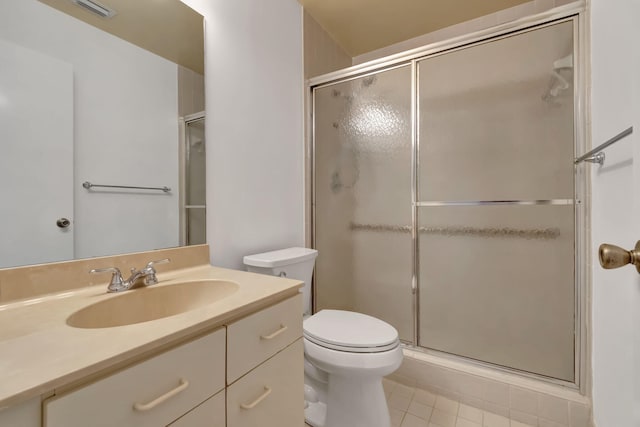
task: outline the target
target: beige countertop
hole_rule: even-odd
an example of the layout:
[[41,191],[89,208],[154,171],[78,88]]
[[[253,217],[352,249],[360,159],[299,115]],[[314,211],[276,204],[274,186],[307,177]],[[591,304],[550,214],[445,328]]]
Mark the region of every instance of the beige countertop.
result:
[[0,410],[82,380],[119,368],[218,327],[238,318],[296,294],[303,282],[208,266],[199,266],[158,273],[159,283],[153,287],[168,286],[181,282],[217,279],[234,282],[240,285],[235,293],[203,307],[165,318],[131,325],[97,329],[83,329],[67,326],[66,319],[74,312],[91,304],[124,294],[106,294],[106,284],[68,290],[0,304]]

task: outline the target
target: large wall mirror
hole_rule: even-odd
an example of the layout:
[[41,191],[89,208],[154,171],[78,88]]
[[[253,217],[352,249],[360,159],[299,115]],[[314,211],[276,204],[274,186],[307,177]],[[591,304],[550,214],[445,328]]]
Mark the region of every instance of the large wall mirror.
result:
[[[179,246],[182,242],[181,203],[183,197],[182,132],[181,117],[191,117],[204,110],[203,18],[178,0],[40,0],[1,0],[0,7],[0,170],[0,268]],[[84,188],[84,182],[107,185],[169,188],[171,191],[102,187]],[[95,15],[96,7],[108,15],[116,11],[110,19]]]

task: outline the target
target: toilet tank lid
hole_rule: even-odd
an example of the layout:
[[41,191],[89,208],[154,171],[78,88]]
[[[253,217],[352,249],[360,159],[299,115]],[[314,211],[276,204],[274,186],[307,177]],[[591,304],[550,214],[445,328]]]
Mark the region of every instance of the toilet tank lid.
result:
[[244,264],[250,266],[270,268],[283,266],[297,263],[317,258],[316,257],[318,252],[314,249],[297,247],[290,248],[251,255],[245,256],[243,259]]

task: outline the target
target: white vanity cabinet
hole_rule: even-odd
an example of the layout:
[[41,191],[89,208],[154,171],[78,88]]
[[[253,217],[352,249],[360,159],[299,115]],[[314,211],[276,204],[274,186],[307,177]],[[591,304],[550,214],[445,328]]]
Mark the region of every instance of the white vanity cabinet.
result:
[[225,388],[225,328],[180,346],[107,377],[68,393],[54,396],[43,402],[44,427],[114,427],[155,427],[168,425],[193,410],[208,412],[200,415],[211,420],[201,424],[193,423],[190,427],[198,426],[224,425],[224,412],[206,411],[210,407],[196,408],[201,404]]
[[302,301],[299,295],[232,323],[227,326],[227,427],[296,427],[304,425],[304,395],[302,327]]
[[77,388],[59,391],[44,400],[36,398],[0,412],[0,427],[163,427],[298,427],[304,425],[302,317],[302,302],[300,294],[226,324],[215,331]]

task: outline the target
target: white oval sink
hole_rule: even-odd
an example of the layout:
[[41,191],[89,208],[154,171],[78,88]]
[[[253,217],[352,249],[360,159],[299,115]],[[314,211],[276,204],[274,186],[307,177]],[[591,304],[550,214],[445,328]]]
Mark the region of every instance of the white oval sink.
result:
[[205,281],[184,282],[165,286],[139,288],[127,291],[120,295],[91,305],[77,311],[67,318],[67,324],[73,327],[92,329],[129,325],[163,318],[175,315],[199,308],[224,299],[237,291],[240,286],[233,282],[218,280],[207,280]]

